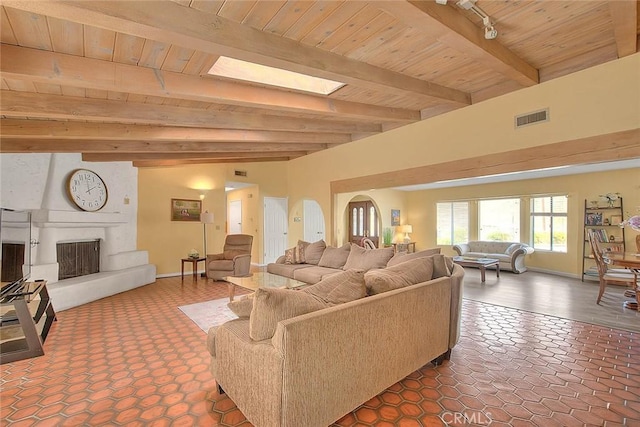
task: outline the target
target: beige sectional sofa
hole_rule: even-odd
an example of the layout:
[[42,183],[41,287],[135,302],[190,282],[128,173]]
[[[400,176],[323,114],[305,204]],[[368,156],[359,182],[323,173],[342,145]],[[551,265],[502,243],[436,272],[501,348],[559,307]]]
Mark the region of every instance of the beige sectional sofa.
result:
[[311,243],[299,241],[298,246],[304,247],[304,262],[291,263],[285,255],[278,258],[275,263],[267,264],[267,272],[280,275],[310,284],[314,284],[335,273],[350,269],[357,269],[365,271],[382,268],[415,258],[440,253],[440,248],[429,249],[414,253],[408,254],[404,252],[395,253],[392,247],[377,249],[365,249],[356,245],[346,244],[340,247],[327,246],[324,240]]
[[372,269],[367,272],[355,269],[335,271],[314,285],[300,290],[278,289],[260,289],[250,297],[229,304],[240,317],[211,329],[208,335],[208,349],[212,356],[211,371],[219,386],[234,402],[251,423],[258,427],[322,427],[327,426],[413,372],[432,361],[439,362],[448,357],[459,338],[463,269],[444,256],[438,255],[407,258],[383,269]]
[[493,258],[499,260],[500,270],[508,270],[517,273],[522,273],[526,271],[525,260],[526,255],[534,252],[534,248],[526,244],[517,242],[478,241],[471,241],[465,244],[454,245],[453,249],[461,256],[481,258]]

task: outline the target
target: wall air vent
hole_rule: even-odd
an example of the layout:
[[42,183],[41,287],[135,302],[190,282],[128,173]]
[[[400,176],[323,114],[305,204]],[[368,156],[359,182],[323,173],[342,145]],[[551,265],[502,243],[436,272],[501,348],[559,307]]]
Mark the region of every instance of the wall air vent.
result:
[[235,176],[239,176],[246,177],[247,175],[247,171],[235,170],[234,173]]
[[549,113],[549,109],[547,108],[545,109],[521,115],[515,116],[515,129],[530,125],[543,122],[547,122],[550,120]]

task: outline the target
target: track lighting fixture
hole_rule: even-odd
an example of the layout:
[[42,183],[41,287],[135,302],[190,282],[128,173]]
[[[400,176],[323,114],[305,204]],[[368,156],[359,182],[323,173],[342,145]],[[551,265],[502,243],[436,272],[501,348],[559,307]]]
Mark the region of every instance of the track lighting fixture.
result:
[[[495,39],[498,35],[498,31],[494,28],[493,24],[490,19],[489,15],[476,5],[477,0],[458,0],[456,4],[459,8],[472,11],[482,19],[484,27],[484,38],[490,40]],[[437,4],[445,5],[447,4],[447,0],[435,0]]]
[[497,30],[492,26],[489,26],[485,27],[485,39],[491,40],[496,38],[498,34]]
[[496,38],[498,34],[490,20],[489,16],[483,16],[482,18],[485,31],[485,39],[491,40]]

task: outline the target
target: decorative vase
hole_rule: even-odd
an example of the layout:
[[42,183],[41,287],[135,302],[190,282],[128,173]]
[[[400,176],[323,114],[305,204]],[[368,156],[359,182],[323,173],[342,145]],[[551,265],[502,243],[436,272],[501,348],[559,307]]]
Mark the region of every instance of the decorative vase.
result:
[[191,249],[188,254],[188,257],[191,258],[199,258],[199,254],[197,250],[193,249]]

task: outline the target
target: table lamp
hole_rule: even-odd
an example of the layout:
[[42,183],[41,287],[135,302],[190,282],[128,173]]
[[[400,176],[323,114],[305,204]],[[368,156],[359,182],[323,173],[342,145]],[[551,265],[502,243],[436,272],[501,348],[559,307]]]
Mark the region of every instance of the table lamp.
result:
[[405,245],[411,241],[409,234],[412,233],[412,226],[407,224],[406,225],[402,225],[400,228],[400,232],[405,233],[404,240]]

